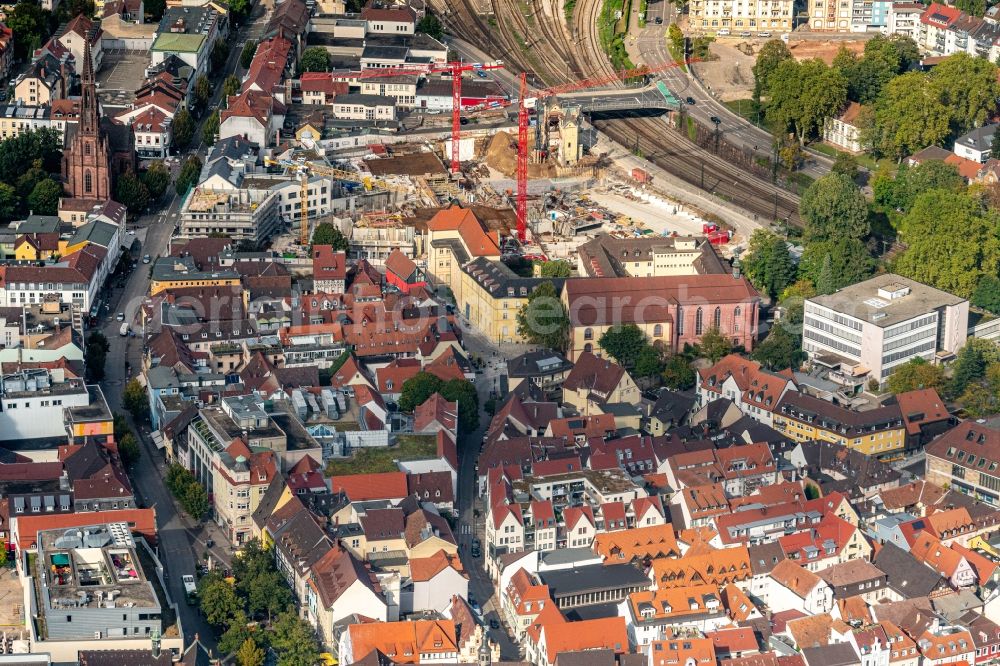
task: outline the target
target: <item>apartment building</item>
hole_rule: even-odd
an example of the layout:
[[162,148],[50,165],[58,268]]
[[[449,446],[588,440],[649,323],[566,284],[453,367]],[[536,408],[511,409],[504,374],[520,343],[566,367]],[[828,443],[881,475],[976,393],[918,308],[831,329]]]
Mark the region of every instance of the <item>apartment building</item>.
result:
[[73,100],[65,99],[56,99],[45,105],[37,106],[16,105],[12,104],[0,108],[0,140],[15,137],[24,132],[42,129],[51,129],[57,132],[64,144],[68,126],[79,122],[79,103]]
[[890,34],[896,34],[909,37],[916,43],[921,43],[921,16],[926,8],[922,2],[905,2],[894,2],[889,5],[886,31]]
[[840,32],[850,32],[853,20],[853,0],[809,0],[808,4],[809,26],[813,31]]
[[228,540],[238,547],[252,538],[252,517],[271,483],[279,474],[275,452],[268,450],[252,452],[242,439],[235,439],[227,448],[212,459],[212,493],[216,522],[225,530]]
[[722,29],[734,31],[789,31],[793,29],[794,11],[794,0],[692,0],[690,4],[690,25],[694,28],[712,32]]
[[270,189],[243,189],[224,191],[209,189],[199,186],[185,199],[180,216],[180,235],[188,237],[205,236],[220,233],[233,240],[248,240],[261,243],[279,232],[284,225],[283,219],[278,210],[278,194]]
[[948,487],[976,498],[994,506],[1000,506],[1000,431],[986,424],[963,422],[937,439],[926,447],[926,481]]
[[883,458],[898,457],[906,446],[906,429],[899,406],[894,404],[863,411],[852,410],[818,398],[795,391],[788,391],[778,403],[773,416],[773,426],[796,441],[819,440],[842,444],[866,454]]
[[933,362],[953,355],[966,342],[969,302],[962,298],[903,277],[889,273],[845,288],[833,294],[807,299],[804,306],[803,347],[811,362],[840,370],[855,377],[866,377],[884,383],[899,365],[917,357]]
[[645,236],[622,238],[602,234],[577,247],[577,272],[580,276],[601,277],[646,277],[705,274],[720,274],[728,272],[707,238],[675,236],[670,238]]

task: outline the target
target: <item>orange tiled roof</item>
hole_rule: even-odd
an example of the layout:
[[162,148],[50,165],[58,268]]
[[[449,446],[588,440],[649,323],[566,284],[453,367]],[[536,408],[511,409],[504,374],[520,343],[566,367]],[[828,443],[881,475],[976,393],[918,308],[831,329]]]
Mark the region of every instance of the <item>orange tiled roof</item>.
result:
[[612,532],[602,532],[597,534],[593,543],[593,549],[608,562],[643,560],[649,558],[670,557],[679,555],[680,551],[674,535],[673,525],[667,523],[659,526],[648,526]]
[[705,583],[720,585],[742,581],[752,577],[748,550],[745,546],[717,550],[699,555],[688,555],[678,558],[660,558],[653,561],[652,566],[654,584],[659,587],[680,587],[692,584]]

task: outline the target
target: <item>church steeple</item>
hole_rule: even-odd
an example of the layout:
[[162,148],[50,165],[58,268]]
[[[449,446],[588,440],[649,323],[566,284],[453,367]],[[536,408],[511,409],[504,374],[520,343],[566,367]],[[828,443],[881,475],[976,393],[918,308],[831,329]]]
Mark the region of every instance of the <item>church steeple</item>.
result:
[[89,135],[97,135],[99,128],[99,112],[96,94],[96,89],[89,35],[84,37],[84,46],[81,82],[80,125],[80,132]]

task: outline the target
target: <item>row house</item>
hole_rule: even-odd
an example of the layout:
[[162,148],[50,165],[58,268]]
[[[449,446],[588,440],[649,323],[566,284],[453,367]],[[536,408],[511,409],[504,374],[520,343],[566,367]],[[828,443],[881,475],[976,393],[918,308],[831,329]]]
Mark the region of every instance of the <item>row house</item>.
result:
[[727,398],[746,415],[768,426],[772,426],[772,415],[781,397],[789,390],[797,389],[790,369],[777,373],[764,370],[760,364],[737,354],[730,354],[709,368],[698,370],[699,380],[697,388],[698,404],[703,406],[718,398]]
[[730,623],[718,586],[711,584],[693,584],[684,587],[668,588],[633,593],[618,606],[618,614],[625,619],[630,643],[640,650],[647,649],[650,644],[670,637],[677,633],[691,630],[710,632]]
[[779,538],[778,540],[787,558],[796,561],[809,570],[816,572],[830,566],[858,559],[869,559],[871,554],[871,546],[860,530],[846,521],[829,513],[817,524],[802,530]]
[[727,495],[733,497],[750,495],[763,486],[771,485],[777,481],[777,468],[769,446],[765,443],[754,443],[720,449],[704,450],[678,454],[669,458],[661,469],[665,473],[669,487],[678,488],[715,483],[721,484]]

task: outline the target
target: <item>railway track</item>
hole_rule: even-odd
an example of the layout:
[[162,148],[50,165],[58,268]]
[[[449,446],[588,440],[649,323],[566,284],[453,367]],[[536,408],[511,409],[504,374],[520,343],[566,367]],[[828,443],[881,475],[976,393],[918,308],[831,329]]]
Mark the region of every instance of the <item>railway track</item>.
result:
[[[435,0],[447,8],[463,30],[463,37],[482,45],[494,55],[500,55],[508,65],[532,72],[550,86],[591,76],[614,75],[614,70],[600,46],[597,26],[601,8],[600,0],[581,0],[573,16],[573,31],[567,31],[562,20],[562,0],[490,0],[496,27],[487,24],[470,6],[471,0]],[[792,224],[800,224],[798,213],[798,197],[771,183],[749,174],[745,170],[690,142],[662,118],[632,118],[626,120],[596,121],[594,126],[620,145],[638,147],[644,158],[691,185],[707,191],[763,220],[786,220]]]

